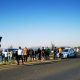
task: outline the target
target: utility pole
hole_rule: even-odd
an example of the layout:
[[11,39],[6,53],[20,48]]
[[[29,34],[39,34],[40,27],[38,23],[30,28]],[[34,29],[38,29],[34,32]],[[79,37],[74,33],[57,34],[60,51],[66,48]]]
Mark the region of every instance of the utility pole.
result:
[[54,50],[55,45],[51,42],[52,50]]

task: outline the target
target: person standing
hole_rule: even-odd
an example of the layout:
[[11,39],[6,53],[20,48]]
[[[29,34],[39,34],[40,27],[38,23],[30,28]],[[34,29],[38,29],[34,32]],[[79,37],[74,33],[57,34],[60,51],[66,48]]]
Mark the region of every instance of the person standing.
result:
[[56,47],[54,49],[54,59],[56,59],[58,51]]
[[32,62],[34,59],[35,53],[33,49],[29,49],[29,56],[31,59]]
[[42,60],[45,60],[45,51],[44,47],[42,47],[42,51],[41,52],[42,56]]
[[41,60],[41,50],[42,49],[38,48],[38,60]]
[[49,47],[47,47],[46,52],[46,59],[49,60],[49,58],[50,52],[51,52]]
[[5,63],[8,62],[8,50],[7,49],[3,50],[3,51],[5,62]]
[[35,59],[38,60],[38,50],[35,50]]
[[32,48],[32,59],[35,60],[35,52]]
[[27,62],[28,54],[28,50],[25,46],[24,51],[24,62]]
[[24,64],[23,59],[23,49],[22,51],[21,47],[19,47],[18,52],[17,62],[19,66],[20,60],[21,59],[22,60],[22,64]]
[[59,57],[62,58],[62,54],[60,53],[62,53],[62,49],[60,47],[59,49]]

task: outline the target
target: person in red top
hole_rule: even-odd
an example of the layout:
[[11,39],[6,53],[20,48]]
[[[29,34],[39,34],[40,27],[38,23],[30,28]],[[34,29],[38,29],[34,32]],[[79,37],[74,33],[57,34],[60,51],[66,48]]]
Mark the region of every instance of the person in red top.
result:
[[28,54],[28,49],[25,47],[23,51],[24,51],[24,62],[27,62]]

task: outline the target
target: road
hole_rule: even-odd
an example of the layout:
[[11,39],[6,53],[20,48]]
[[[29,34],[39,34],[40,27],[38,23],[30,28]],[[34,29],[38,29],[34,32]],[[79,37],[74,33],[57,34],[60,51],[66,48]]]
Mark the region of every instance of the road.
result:
[[14,68],[7,69],[1,70],[0,71],[0,80],[80,80],[80,58],[75,58],[77,59],[65,59],[57,62],[53,62],[46,64],[30,65],[32,66],[28,65],[18,65]]

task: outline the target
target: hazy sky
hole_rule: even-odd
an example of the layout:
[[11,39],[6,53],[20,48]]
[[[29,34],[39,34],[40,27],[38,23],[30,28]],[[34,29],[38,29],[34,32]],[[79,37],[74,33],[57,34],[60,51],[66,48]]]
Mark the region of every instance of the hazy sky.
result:
[[0,0],[0,36],[3,36],[2,43],[1,41],[2,47],[10,47],[8,46],[13,45],[14,47],[23,46],[21,47],[29,46],[27,47],[40,46],[49,46],[51,45],[51,41],[57,46],[79,46],[80,44],[80,0]]

